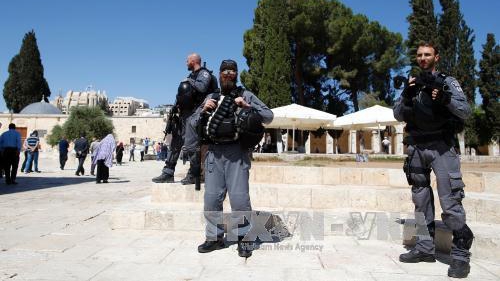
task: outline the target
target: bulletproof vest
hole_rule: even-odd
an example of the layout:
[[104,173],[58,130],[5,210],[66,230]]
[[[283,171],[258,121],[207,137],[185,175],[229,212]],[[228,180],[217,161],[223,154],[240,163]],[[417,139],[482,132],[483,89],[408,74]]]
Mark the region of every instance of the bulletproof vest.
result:
[[217,93],[212,96],[212,99],[217,100],[217,106],[215,110],[211,112],[207,119],[206,123],[203,127],[203,133],[205,138],[212,142],[219,143],[226,143],[238,141],[239,136],[237,128],[237,114],[238,108],[234,102],[235,98],[242,95],[243,90],[240,86],[226,95]]
[[[414,100],[413,106],[414,118],[408,121],[408,129],[415,127],[421,130],[426,131],[435,132],[440,130],[444,133],[456,134],[463,130],[463,120],[453,115],[448,108],[439,102],[433,101],[431,95],[432,89],[422,87],[418,92],[418,93]],[[441,73],[438,75],[440,79],[445,79],[447,76]]]

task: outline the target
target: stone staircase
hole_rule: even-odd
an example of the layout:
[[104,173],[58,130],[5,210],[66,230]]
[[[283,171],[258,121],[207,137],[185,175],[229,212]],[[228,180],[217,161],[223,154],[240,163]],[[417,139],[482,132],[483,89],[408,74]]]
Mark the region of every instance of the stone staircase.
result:
[[[269,166],[259,165],[252,168],[250,178],[250,195],[253,209],[271,213],[278,217],[294,235],[354,236],[358,239],[381,239],[396,243],[410,245],[414,242],[412,238],[415,231],[411,224],[400,225],[394,222],[398,218],[411,218],[413,213],[410,189],[401,170],[397,169],[306,167],[290,166]],[[195,191],[193,186],[183,186],[178,183],[168,184],[152,184],[152,195],[113,210],[110,225],[113,229],[127,228],[184,231],[203,231],[205,224],[203,214],[203,186],[201,191]],[[500,187],[500,173],[486,172],[463,172],[463,179],[466,184],[466,197],[463,202],[467,213],[467,221],[476,236],[472,251],[475,258],[500,260],[497,254],[500,250]],[[436,245],[439,251],[449,251],[451,243],[451,233],[439,220],[437,224]],[[441,209],[436,194],[436,219],[440,218]],[[228,200],[224,201],[224,210],[230,210]],[[435,186],[435,178],[431,184]]]

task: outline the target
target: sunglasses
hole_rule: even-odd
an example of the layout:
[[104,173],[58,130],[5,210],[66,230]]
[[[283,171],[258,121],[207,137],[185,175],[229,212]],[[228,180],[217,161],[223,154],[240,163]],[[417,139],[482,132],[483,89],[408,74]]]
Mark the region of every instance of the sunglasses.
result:
[[228,70],[230,69],[226,70],[225,70],[221,72],[221,74],[226,75],[236,75],[237,72],[233,70]]

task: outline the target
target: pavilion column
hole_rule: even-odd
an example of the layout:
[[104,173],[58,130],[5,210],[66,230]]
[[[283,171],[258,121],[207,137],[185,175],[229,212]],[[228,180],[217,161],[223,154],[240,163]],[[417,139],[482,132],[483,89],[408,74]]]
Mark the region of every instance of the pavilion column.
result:
[[275,132],[276,139],[276,143],[277,153],[282,153],[283,151],[281,131],[280,129],[276,129]]
[[281,134],[281,137],[284,148],[283,150],[284,152],[288,151],[288,130],[285,130],[287,131],[283,134]]
[[311,132],[309,132],[308,135],[307,139],[304,145],[305,147],[305,152],[306,154],[310,154],[311,152],[310,144],[311,138]]
[[333,139],[328,132],[325,132],[326,136],[326,153],[329,154],[333,154],[334,152],[334,146]]
[[459,145],[460,153],[464,155],[465,155],[465,132],[460,132],[462,133],[457,134]]
[[372,130],[371,147],[373,151],[373,153],[380,153],[381,151],[381,145],[380,134],[378,130]]
[[403,155],[404,153],[403,137],[404,131],[404,124],[399,124],[394,126],[396,131],[395,144],[395,154],[398,155]]
[[349,146],[349,153],[353,153],[356,154],[357,152],[357,147],[356,143],[357,139],[357,131],[355,130],[349,130],[348,142]]

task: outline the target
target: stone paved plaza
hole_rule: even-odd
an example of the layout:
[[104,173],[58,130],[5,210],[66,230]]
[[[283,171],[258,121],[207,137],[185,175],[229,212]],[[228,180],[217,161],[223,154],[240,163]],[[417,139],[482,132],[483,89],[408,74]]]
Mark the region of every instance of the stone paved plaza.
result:
[[[39,174],[19,175],[17,186],[6,186],[4,182],[0,182],[0,280],[180,280],[406,280],[447,280],[447,255],[441,254],[437,263],[413,264],[401,264],[397,258],[405,249],[400,241],[362,240],[352,236],[327,236],[321,241],[300,241],[299,235],[288,238],[277,244],[264,244],[247,259],[238,257],[235,245],[207,254],[198,254],[197,245],[204,241],[204,232],[193,230],[162,230],[112,229],[110,225],[111,215],[117,207],[139,204],[151,196],[152,185],[150,179],[157,175],[162,166],[161,162],[151,161],[126,163],[122,166],[114,166],[110,171],[110,183],[97,185],[91,176],[78,177],[74,175],[76,164],[70,160],[65,171],[58,170],[57,159],[41,158],[39,167],[43,172]],[[473,256],[468,280],[500,280],[500,264],[497,260],[483,260]],[[193,211],[201,211],[202,205],[197,202],[183,206]],[[186,168],[179,163],[179,180]],[[315,248],[306,249],[299,246],[314,245]],[[87,159],[86,174],[90,170]]]

